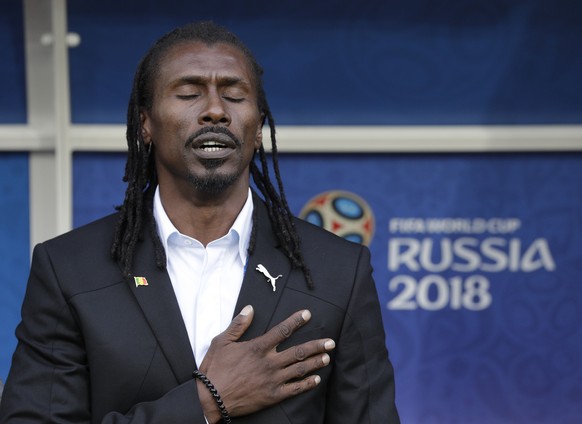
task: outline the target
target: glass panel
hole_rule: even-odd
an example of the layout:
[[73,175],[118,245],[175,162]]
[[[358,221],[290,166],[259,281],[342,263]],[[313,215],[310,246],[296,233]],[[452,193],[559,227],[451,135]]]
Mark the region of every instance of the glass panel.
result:
[[20,309],[25,289],[29,267],[29,215],[28,178],[28,154],[22,153],[9,153],[1,152],[0,157],[0,208],[2,219],[0,219],[0,361],[0,380],[5,381],[11,361],[11,357],[16,345],[14,330],[20,319]]
[[22,0],[3,0],[2,5],[2,11],[0,15],[0,57],[0,124],[21,124],[26,123],[27,119],[25,86],[26,82],[24,51],[24,38],[23,19]]
[[125,153],[75,153],[73,161],[73,226],[77,227],[115,212],[115,207],[123,203],[126,184],[122,182],[125,165]]
[[99,2],[69,1],[70,29],[81,34],[82,44],[71,51],[73,121],[80,123],[124,123],[132,76],[140,58],[155,38],[186,19],[213,19],[230,27],[249,45],[265,68],[265,87],[277,123],[286,125],[317,124],[335,125],[434,124],[552,124],[582,123],[582,62],[579,52],[582,41],[582,2],[531,2],[479,1],[466,5],[461,2],[441,2],[437,4],[423,0],[403,2],[343,2],[341,8],[336,1],[308,1],[280,2],[224,0],[218,8],[202,7],[196,2],[182,0],[169,2],[104,0]]

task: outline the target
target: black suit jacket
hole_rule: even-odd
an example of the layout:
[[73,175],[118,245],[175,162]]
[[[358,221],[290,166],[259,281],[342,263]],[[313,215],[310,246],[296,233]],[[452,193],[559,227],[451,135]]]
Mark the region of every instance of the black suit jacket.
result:
[[[124,279],[118,265],[109,255],[117,215],[112,215],[35,247],[21,321],[16,333],[19,340],[0,408],[0,423],[205,423],[192,373],[196,365],[176,299],[167,272],[156,267],[152,239],[147,230],[137,247],[132,274],[148,278],[148,286],[136,286],[133,280]],[[294,269],[278,247],[264,205],[255,198],[258,217],[257,242],[254,254],[250,256],[235,314],[249,303],[255,308],[254,320],[242,339],[249,339],[262,334],[297,310],[308,308],[313,318],[279,348],[283,348],[308,340],[327,337],[335,339],[337,347],[331,355],[331,365],[319,371],[322,381],[318,388],[251,415],[233,419],[235,423],[272,424],[330,424],[399,423],[394,401],[393,371],[388,358],[382,321],[367,248],[343,240],[323,230],[299,220],[295,223],[302,240],[302,252],[314,278],[315,290],[308,289],[301,271]],[[260,262],[274,275],[282,274],[275,292],[262,274],[254,270]]]

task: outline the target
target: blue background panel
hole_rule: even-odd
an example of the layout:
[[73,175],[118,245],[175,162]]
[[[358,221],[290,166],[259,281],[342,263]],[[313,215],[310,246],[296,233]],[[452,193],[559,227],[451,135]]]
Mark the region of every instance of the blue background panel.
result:
[[9,367],[12,353],[16,345],[14,330],[20,319],[20,308],[24,294],[29,267],[29,215],[28,186],[28,155],[24,153],[0,153],[0,210],[2,214],[0,225],[0,293],[0,379],[5,380]]
[[[282,155],[280,163],[290,207],[297,215],[310,199],[323,192],[341,190],[355,193],[367,202],[375,216],[375,232],[371,245],[375,278],[382,306],[388,346],[396,371],[397,401],[404,423],[576,423],[582,415],[582,370],[579,365],[582,354],[582,293],[579,276],[582,262],[582,153],[533,154],[379,155]],[[113,211],[113,206],[122,202],[124,187],[121,180],[125,157],[120,154],[78,154],[75,161],[75,223],[80,224]],[[463,271],[449,265],[436,272],[417,257],[418,269],[401,266],[391,269],[388,260],[391,241],[405,238],[420,243],[433,242],[428,264],[441,264],[448,253],[440,246],[443,239],[471,239],[480,244],[496,239],[498,254],[509,262],[496,271],[488,270],[482,264],[494,264],[492,257],[480,251],[478,246],[472,249],[482,267]],[[520,225],[507,232],[406,232],[390,227],[393,219],[429,219],[466,218],[517,220]],[[463,294],[467,292],[466,281],[476,277],[487,280],[489,286],[482,294],[462,300],[460,307],[454,307],[452,297],[454,281],[461,281]],[[416,308],[402,309],[393,306],[394,299],[403,294],[403,286],[393,286],[393,280],[404,278],[415,281],[409,285],[416,291],[408,299]],[[445,287],[432,286],[425,301],[421,299],[421,280],[441,279]],[[539,242],[548,250],[541,252],[535,248],[530,258],[526,252]],[[446,304],[431,309],[443,293],[447,295]],[[469,263],[457,254],[453,260],[461,265]],[[513,261],[518,265],[513,270],[508,263]],[[483,300],[486,296],[490,301],[485,308]]]
[[115,207],[123,203],[126,184],[122,180],[124,174],[126,153],[75,153],[73,164],[73,224],[75,228],[115,212]]
[[[549,155],[494,155],[407,155],[349,156],[333,159],[310,157],[293,164],[287,171],[287,191],[295,196],[308,188],[308,193],[339,188],[355,192],[367,200],[376,214],[376,235],[371,245],[377,285],[385,307],[385,327],[388,333],[388,343],[396,369],[398,404],[406,423],[466,423],[577,422],[582,414],[580,399],[582,388],[579,360],[582,355],[582,333],[577,323],[582,319],[582,292],[576,272],[582,262],[582,220],[579,213],[582,207],[582,156],[571,154]],[[482,272],[456,272],[449,267],[437,273],[422,269],[413,271],[404,267],[395,271],[387,269],[388,243],[393,238],[431,239],[434,243],[445,237],[455,239],[461,237],[516,239],[522,243],[521,255],[535,239],[546,239],[556,266],[556,270]],[[404,289],[390,290],[390,281],[401,274],[417,281],[435,273],[446,280],[481,275],[489,280],[492,303],[486,310],[476,312],[448,307],[434,311],[388,309],[387,304]],[[507,235],[471,234],[400,234],[389,231],[390,220],[399,217],[437,218],[457,217],[482,218],[502,217],[520,219],[521,225],[517,232]],[[434,247],[431,260],[438,263],[444,254],[440,248]]]
[[386,1],[308,1],[278,2],[225,0],[219,8],[200,8],[197,3],[186,0],[126,2],[104,0],[99,2],[69,2],[69,27],[81,35],[82,44],[70,52],[73,113],[73,121],[80,123],[120,123],[124,121],[132,78],[139,59],[159,36],[174,27],[194,20],[211,19],[232,29],[249,45],[265,69],[265,88],[278,123],[287,125],[564,124],[582,123],[582,56],[578,53],[582,40],[582,3],[571,0],[517,2],[513,0],[474,0],[469,2],[418,0],[404,2]]

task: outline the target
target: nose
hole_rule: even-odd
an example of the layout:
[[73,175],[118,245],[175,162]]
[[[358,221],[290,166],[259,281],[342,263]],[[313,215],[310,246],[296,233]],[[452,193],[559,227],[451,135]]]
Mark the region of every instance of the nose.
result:
[[230,117],[224,105],[224,101],[218,93],[208,93],[207,101],[202,110],[199,116],[199,121],[198,119],[200,125],[205,125],[212,124],[210,125],[226,124],[230,123]]

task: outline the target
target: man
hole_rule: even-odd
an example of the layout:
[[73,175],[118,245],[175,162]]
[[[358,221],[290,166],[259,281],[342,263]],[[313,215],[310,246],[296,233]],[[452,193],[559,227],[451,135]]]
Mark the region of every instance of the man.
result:
[[[119,213],[36,246],[17,336],[19,340],[0,409],[0,422],[103,423],[345,423],[399,423],[394,401],[393,373],[386,350],[379,305],[371,272],[368,250],[292,217],[286,202],[278,169],[274,124],[261,83],[261,69],[249,51],[233,34],[209,22],[179,28],[160,39],[145,56],[137,70],[128,110],[127,136],[129,151],[126,169],[127,192]],[[272,185],[262,139],[262,125],[269,121],[278,191]],[[264,199],[249,190],[250,173]],[[258,154],[260,167],[253,161]]]

